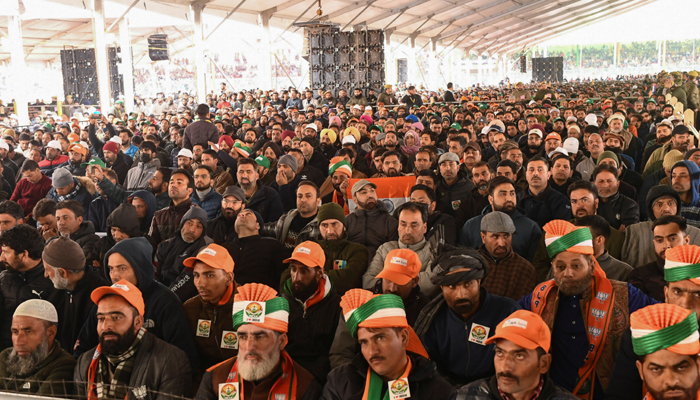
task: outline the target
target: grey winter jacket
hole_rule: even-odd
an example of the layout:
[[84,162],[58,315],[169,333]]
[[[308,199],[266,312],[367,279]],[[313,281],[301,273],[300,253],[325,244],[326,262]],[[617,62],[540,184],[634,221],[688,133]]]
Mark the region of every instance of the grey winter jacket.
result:
[[367,247],[369,260],[373,259],[378,248],[387,242],[398,240],[398,221],[390,215],[386,207],[382,202],[378,202],[378,207],[374,210],[363,210],[356,208],[353,212],[346,216],[348,241],[361,244]]

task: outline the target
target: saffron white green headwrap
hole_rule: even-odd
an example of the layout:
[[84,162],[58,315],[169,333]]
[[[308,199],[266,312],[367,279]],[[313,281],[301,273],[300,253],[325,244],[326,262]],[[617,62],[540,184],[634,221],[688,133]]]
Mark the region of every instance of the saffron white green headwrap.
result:
[[251,283],[239,287],[237,293],[234,298],[233,309],[233,330],[236,331],[241,325],[250,324],[283,333],[288,332],[289,305],[286,299],[277,296],[277,291],[265,285],[256,283]]
[[349,162],[342,157],[338,156],[334,157],[330,160],[329,169],[329,175],[332,176],[334,172],[338,171],[343,173],[350,177],[352,176],[352,167]]
[[664,277],[667,282],[676,282],[685,280],[689,280],[693,283],[700,285],[700,246],[690,245],[684,245],[666,250],[665,254]]
[[567,221],[561,220],[554,220],[545,225],[543,228],[545,232],[545,243],[548,254],[551,260],[559,253],[566,251],[582,254],[593,254],[592,236],[589,228],[585,227],[577,227]]
[[672,304],[662,303],[646,307],[631,314],[630,319],[633,349],[636,354],[640,356],[650,354],[663,349],[682,355],[696,355],[700,353],[700,336],[698,332],[698,324],[695,312]]
[[357,339],[357,332],[359,328],[383,328],[402,327],[407,329],[409,333],[409,341],[406,350],[430,358],[420,340],[408,323],[402,299],[398,296],[391,294],[376,295],[369,291],[361,289],[351,289],[342,296],[340,303],[348,329],[353,337]]

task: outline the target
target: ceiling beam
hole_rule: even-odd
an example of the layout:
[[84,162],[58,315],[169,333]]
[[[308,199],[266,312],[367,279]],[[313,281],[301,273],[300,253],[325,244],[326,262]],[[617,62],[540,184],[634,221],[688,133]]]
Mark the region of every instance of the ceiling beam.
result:
[[40,43],[36,44],[29,50],[25,56],[25,59],[30,55],[34,53],[36,49],[40,48],[45,44],[47,44],[53,41],[59,40],[66,36],[77,32],[82,29],[86,26],[90,26],[92,21],[88,19],[87,21],[78,23],[67,30],[63,31],[44,41]]
[[589,20],[577,21],[578,23],[572,26],[553,31],[540,32],[540,33],[528,35],[518,39],[518,41],[504,48],[504,52],[507,52],[514,48],[525,46],[529,44],[536,43],[544,40],[543,35],[547,35],[546,40],[581,27],[589,25],[611,16],[611,14],[618,15],[622,14],[657,0],[642,0],[641,2],[629,3],[619,8],[605,12]]
[[359,0],[361,1],[356,1],[347,6],[335,11],[325,15],[323,15],[316,20],[322,21],[326,21],[331,20],[358,9],[365,7],[367,7],[377,0]]
[[360,22],[356,25],[363,25],[368,26],[374,23],[390,17],[397,14],[402,14],[406,12],[409,8],[415,7],[430,1],[431,0],[418,0],[411,3],[405,5],[401,7],[392,9],[385,12],[376,16]]
[[259,13],[268,17],[268,18],[275,14],[276,13],[283,10],[294,6],[308,0],[288,0],[286,2],[274,7],[268,9],[261,12]]
[[415,33],[421,35],[445,25],[450,25],[457,21],[471,16],[479,13],[483,11],[500,5],[512,1],[510,0],[497,0],[497,1],[490,3],[483,6],[472,9],[464,13],[454,16],[447,20],[441,21],[435,24],[425,28]]
[[[416,23],[420,22],[427,18],[427,19],[431,19],[436,16],[446,12],[454,11],[455,7],[461,6],[469,3],[474,0],[461,0],[457,2],[450,5],[437,10],[433,10],[430,14],[421,16],[415,17],[398,25],[391,29],[399,30],[412,25]],[[409,33],[402,33],[405,34],[411,34]]]

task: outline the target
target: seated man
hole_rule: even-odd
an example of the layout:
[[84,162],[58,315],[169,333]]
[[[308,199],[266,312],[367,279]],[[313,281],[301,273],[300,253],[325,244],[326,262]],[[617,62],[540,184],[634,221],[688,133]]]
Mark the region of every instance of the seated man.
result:
[[[278,296],[275,290],[262,284],[252,283],[239,287],[234,297],[232,330],[238,334],[238,356],[227,360],[207,370],[203,377],[195,400],[216,400],[225,395],[229,396],[235,393],[239,393],[238,399],[264,398],[269,399],[285,398],[289,400],[315,400],[319,398],[322,388],[310,373],[294,361],[284,349],[289,341],[287,337],[289,308],[287,300]],[[261,322],[247,322],[257,320]]]
[[623,281],[627,281],[629,274],[634,270],[631,266],[611,256],[606,248],[606,244],[610,240],[611,234],[611,227],[607,221],[599,215],[591,215],[575,219],[575,226],[584,226],[590,229],[593,240],[594,256],[608,279]]
[[191,368],[183,351],[146,331],[144,314],[145,306],[141,291],[128,280],[121,280],[111,286],[99,287],[92,292],[91,298],[97,307],[97,330],[99,337],[99,345],[79,356],[73,380],[87,384],[78,384],[77,393],[80,398],[101,399],[120,399],[134,396],[138,398],[148,396],[150,392],[158,392],[159,397],[166,394],[190,396],[191,386]]
[[486,262],[488,273],[481,284],[489,293],[510,298],[516,301],[533,290],[537,283],[535,269],[529,261],[514,252],[512,246],[512,235],[517,231],[509,215],[499,211],[494,211],[485,215],[481,220],[481,237],[483,244],[478,250]]
[[539,315],[523,310],[517,310],[497,326],[495,335],[489,338],[486,343],[495,343],[494,363],[496,374],[492,377],[479,380],[459,389],[457,398],[461,400],[516,399],[562,400],[577,400],[577,397],[554,384],[548,376],[548,372],[551,365],[551,357],[549,353],[551,338],[551,331]]
[[232,311],[235,285],[234,280],[234,261],[224,247],[215,244],[211,244],[198,253],[196,257],[187,258],[184,262],[185,267],[193,269],[193,278],[194,284],[199,294],[186,302],[183,306],[195,343],[196,348],[200,358],[200,370],[195,371],[195,376],[201,377],[208,368],[236,355],[238,346],[237,334],[232,329]]
[[222,194],[221,207],[221,214],[213,220],[208,220],[206,228],[206,233],[216,244],[223,245],[227,242],[234,240],[237,236],[235,225],[237,215],[245,206],[245,194],[241,188],[237,186],[228,186]]
[[609,384],[615,356],[619,350],[622,334],[630,326],[625,315],[656,302],[637,289],[626,283],[608,279],[593,256],[592,236],[589,228],[575,226],[567,221],[554,220],[544,226],[547,251],[551,259],[554,278],[541,284],[529,295],[518,301],[521,307],[539,314],[552,329],[552,365],[550,375],[554,383],[577,395],[595,399],[602,398]]
[[[335,203],[328,203],[320,206],[317,216],[320,237],[318,243],[324,251],[326,261],[324,267],[325,273],[330,279],[337,293],[342,296],[349,289],[362,287],[362,276],[367,268],[367,249],[360,244],[349,242],[346,233],[346,219],[342,207]],[[290,268],[282,273],[282,285],[290,276]]]
[[291,277],[283,283],[282,297],[289,301],[289,343],[286,351],[301,365],[308,371],[314,375],[319,383],[324,383],[327,376],[331,369],[328,355],[335,333],[335,321],[339,319],[341,314],[340,298],[324,269],[326,263],[324,251],[318,243],[307,241],[298,245],[293,252],[291,258],[285,260],[290,266]]
[[56,206],[56,218],[58,230],[61,235],[68,236],[74,241],[80,245],[86,258],[87,265],[91,266],[93,260],[91,256],[93,249],[99,238],[95,233],[94,224],[90,221],[84,221],[84,209],[78,201],[72,200],[66,200],[59,202]]
[[407,322],[401,299],[394,295],[375,295],[368,291],[360,289],[352,289],[343,296],[341,304],[351,334],[360,344],[362,354],[355,357],[351,363],[345,364],[333,370],[328,377],[328,382],[324,388],[322,398],[346,400],[375,399],[383,398],[382,395],[392,398],[403,398],[440,400],[453,398],[454,388],[436,372],[434,366],[428,359],[428,354],[413,330]]
[[[668,282],[664,288],[665,302],[695,312],[696,318],[700,318],[700,247],[691,245],[682,245],[668,250],[665,256],[667,261],[666,268],[666,278]],[[606,399],[617,400],[623,400],[633,398],[640,399],[644,397],[643,389],[644,383],[635,367],[638,357],[635,353],[631,331],[627,330],[623,336],[619,351],[616,356],[610,385],[606,393]]]
[[175,236],[160,243],[156,256],[158,262],[157,275],[157,280],[166,286],[173,288],[177,287],[178,289],[174,291],[183,302],[196,295],[196,290],[192,284],[187,285],[187,287],[175,286],[182,283],[180,277],[186,271],[183,263],[185,259],[196,254],[202,248],[212,241],[204,235],[204,229],[207,219],[206,211],[201,208],[192,206],[181,219],[179,231]]
[[242,285],[249,283],[260,283],[273,287],[278,287],[280,283],[280,276],[286,267],[283,262],[288,253],[284,244],[272,238],[260,237],[260,229],[265,226],[261,215],[255,211],[243,207],[237,215],[235,222],[236,236],[233,240],[222,245],[229,253],[238,267],[236,273],[237,284]]
[[432,361],[436,363],[439,372],[454,384],[464,384],[493,375],[493,345],[486,344],[485,340],[494,333],[496,326],[509,315],[519,308],[513,300],[488,293],[480,284],[487,275],[487,267],[483,258],[473,249],[459,249],[444,253],[436,262],[437,275],[432,278],[432,282],[441,288],[441,293],[422,310],[415,325],[417,334],[421,337]]
[[[632,313],[630,317],[630,321],[634,350],[639,358],[636,364],[639,373],[648,391],[644,398],[663,399],[673,398],[686,399],[697,399],[700,394],[700,343],[698,339],[698,325],[695,313],[675,305],[667,304],[656,304]],[[670,330],[674,335],[667,334]]]
[[[125,278],[142,293],[145,305],[144,323],[150,333],[163,340],[178,347],[186,353],[192,369],[197,371],[198,365],[198,357],[191,334],[185,329],[180,328],[188,325],[180,300],[171,290],[154,279],[154,269],[152,261],[152,248],[148,240],[143,237],[125,239],[115,245],[106,255],[103,261],[105,274],[114,284]],[[73,354],[76,358],[99,343],[99,336],[96,326],[98,325],[95,306],[81,329]]]
[[30,393],[35,395],[57,397],[72,394],[73,371],[75,367],[75,361],[71,355],[61,348],[61,344],[56,340],[58,319],[58,313],[52,304],[46,300],[36,299],[30,299],[21,304],[14,312],[11,326],[13,346],[0,352],[0,390],[18,393]]
[[377,185],[364,179],[357,182],[352,186],[351,193],[353,200],[356,205],[355,210],[347,216],[347,226],[348,238],[351,242],[358,243],[367,247],[368,251],[369,260],[373,259],[378,248],[387,242],[398,240],[398,221],[392,217],[383,202],[379,201],[375,190]]
[[664,301],[667,282],[664,276],[664,266],[666,258],[666,252],[671,249],[684,245],[689,244],[690,238],[687,232],[688,227],[684,218],[678,215],[668,215],[656,219],[652,224],[653,239],[652,243],[646,243],[647,246],[653,247],[656,255],[656,260],[635,269],[628,275],[628,282],[649,296],[660,302]]
[[[388,253],[384,263],[384,269],[377,276],[377,283],[372,292],[376,294],[393,294],[402,298],[408,324],[412,327],[420,312],[428,303],[428,299],[420,290],[418,283],[418,277],[421,267],[420,260],[417,254],[409,249],[394,249]],[[356,340],[352,337],[342,316],[338,325],[330,352],[331,368],[335,368],[352,360],[359,351]]]

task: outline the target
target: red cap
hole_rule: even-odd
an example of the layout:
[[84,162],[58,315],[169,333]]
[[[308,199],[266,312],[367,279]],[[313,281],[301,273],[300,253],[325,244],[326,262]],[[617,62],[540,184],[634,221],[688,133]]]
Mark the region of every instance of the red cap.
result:
[[103,151],[109,151],[113,153],[118,154],[119,150],[119,147],[116,142],[109,141],[103,145]]

